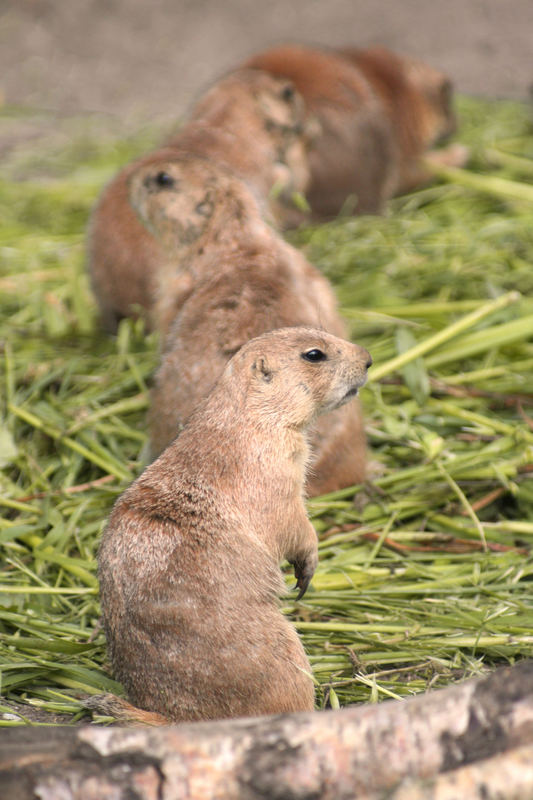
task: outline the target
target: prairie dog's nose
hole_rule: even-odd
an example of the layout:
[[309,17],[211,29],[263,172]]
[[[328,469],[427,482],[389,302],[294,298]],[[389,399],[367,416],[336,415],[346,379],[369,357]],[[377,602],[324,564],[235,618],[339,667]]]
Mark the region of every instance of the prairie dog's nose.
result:
[[372,366],[373,360],[368,350],[361,346],[357,346],[359,360],[361,361],[364,366],[366,370]]

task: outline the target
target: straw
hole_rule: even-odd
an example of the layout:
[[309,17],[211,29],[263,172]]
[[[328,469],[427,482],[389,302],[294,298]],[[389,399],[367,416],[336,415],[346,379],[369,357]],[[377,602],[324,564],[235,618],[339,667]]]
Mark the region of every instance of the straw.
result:
[[[472,163],[463,170],[439,170],[441,182],[394,200],[385,216],[349,218],[292,232],[289,237],[334,283],[352,338],[369,348],[375,361],[361,395],[369,446],[368,481],[308,502],[309,514],[319,536],[320,563],[308,593],[296,603],[290,567],[282,607],[300,632],[317,684],[317,704],[334,707],[412,695],[533,655],[533,378],[533,230],[530,207],[533,189],[529,182],[533,139],[526,105],[460,99],[460,137],[473,151]],[[85,226],[98,189],[117,167],[155,143],[162,131],[151,125],[136,136],[95,116],[88,120],[56,120],[59,137],[41,140],[38,156],[28,145],[6,154],[5,177],[0,183],[0,549],[0,725],[40,724],[46,712],[63,714],[74,724],[81,718],[80,694],[122,690],[110,675],[103,632],[100,628],[96,562],[99,537],[115,499],[143,468],[150,380],[158,360],[157,340],[139,322],[123,321],[117,338],[102,334],[84,265]],[[13,702],[26,704],[18,719],[3,718]]]

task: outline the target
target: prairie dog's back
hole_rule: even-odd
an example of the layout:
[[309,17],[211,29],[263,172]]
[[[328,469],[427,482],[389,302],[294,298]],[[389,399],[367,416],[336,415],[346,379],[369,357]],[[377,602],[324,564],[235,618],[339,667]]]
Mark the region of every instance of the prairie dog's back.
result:
[[456,123],[452,102],[453,89],[450,79],[443,73],[423,61],[407,56],[397,54],[385,48],[376,46],[364,49],[348,48],[339,52],[354,64],[365,76],[383,102],[399,139],[402,153],[405,157],[417,156],[455,131]]
[[349,200],[357,213],[373,213],[382,211],[386,200],[396,193],[407,190],[428,179],[428,174],[414,164],[425,151],[454,130],[455,122],[451,104],[451,85],[446,76],[421,61],[399,55],[381,47],[332,49],[289,44],[273,48],[253,56],[244,64],[291,80],[303,97],[309,113],[316,115],[322,131],[312,143],[309,152],[311,178],[308,199],[315,217],[321,219],[336,216]]

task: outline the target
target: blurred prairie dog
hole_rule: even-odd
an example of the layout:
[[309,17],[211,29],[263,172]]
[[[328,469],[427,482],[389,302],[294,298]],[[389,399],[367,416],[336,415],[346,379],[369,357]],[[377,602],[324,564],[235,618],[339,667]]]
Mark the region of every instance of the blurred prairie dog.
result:
[[[331,218],[339,213],[347,201],[354,200],[356,213],[376,213],[382,211],[385,203],[391,196],[413,188],[431,177],[418,165],[418,160],[437,143],[455,130],[451,83],[445,75],[423,62],[396,54],[382,47],[337,50],[289,44],[267,50],[248,59],[244,66],[260,69],[290,79],[303,97],[310,115],[318,119],[321,131],[312,142],[309,154],[311,182],[307,197],[315,219]],[[466,160],[466,149],[455,146],[438,152],[437,159],[444,163],[461,164]]]
[[[344,327],[337,311],[335,295],[328,281],[297,251],[263,220],[259,206],[244,183],[208,162],[188,157],[142,167],[130,180],[131,201],[139,214],[172,255],[161,277],[160,293],[154,310],[163,338],[162,361],[156,375],[150,411],[150,438],[153,457],[171,442],[201,399],[207,395],[231,356],[248,340],[274,328],[296,325],[318,326],[337,336],[344,336]],[[360,407],[356,402],[320,418],[312,431],[313,459],[306,488],[312,496],[361,482],[365,476],[366,446]]]
[[126,165],[104,189],[92,214],[88,231],[88,267],[94,292],[100,308],[103,325],[110,332],[115,332],[121,318],[142,313],[149,322],[154,283],[165,254],[159,243],[139,221],[128,200],[128,182],[130,175],[142,165],[169,156],[169,149],[176,154],[188,153],[204,157],[227,168],[240,178],[247,181],[264,207],[264,212],[283,224],[284,214],[291,214],[293,194],[305,192],[310,179],[306,152],[309,136],[313,135],[312,123],[304,122],[305,111],[302,100],[289,81],[255,70],[241,69],[224,77],[202,97],[193,109],[191,118],[177,134],[170,138],[165,147]]
[[[283,228],[285,212],[291,207],[293,193],[305,193],[310,180],[307,152],[308,143],[319,133],[316,120],[307,114],[303,99],[289,80],[260,71],[241,69],[223,77],[200,98],[192,110],[188,125],[165,143],[199,155],[207,154],[214,161],[229,168],[236,176],[249,182],[258,196],[265,199],[276,223]],[[209,139],[203,150],[202,136]],[[218,132],[225,134],[218,137]]]
[[303,503],[303,484],[310,452],[305,431],[317,415],[347,403],[364,383],[371,358],[365,349],[310,327],[296,327],[273,331],[251,340],[232,357],[209,396],[195,409],[182,433],[117,500],[103,535],[98,556],[102,612],[112,665],[130,700],[144,712],[117,698],[98,698],[89,704],[127,719],[156,724],[172,721],[210,719],[312,710],[315,701],[310,666],[295,630],[278,609],[277,596],[284,591],[278,564],[285,558],[294,565],[300,597],[305,591],[317,565],[317,540]]

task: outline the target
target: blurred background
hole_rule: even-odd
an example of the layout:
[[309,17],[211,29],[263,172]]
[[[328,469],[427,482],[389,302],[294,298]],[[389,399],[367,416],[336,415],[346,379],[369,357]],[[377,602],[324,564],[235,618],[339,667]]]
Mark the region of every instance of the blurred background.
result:
[[137,119],[176,118],[210,81],[254,51],[285,40],[332,45],[379,43],[417,56],[448,72],[460,92],[493,97],[526,98],[532,80],[533,0],[521,0],[373,0],[155,0],[0,0],[0,88],[5,103],[67,113],[95,112]]

